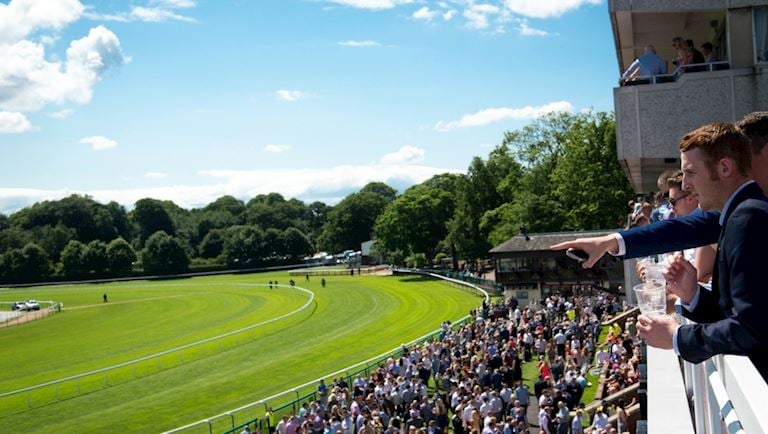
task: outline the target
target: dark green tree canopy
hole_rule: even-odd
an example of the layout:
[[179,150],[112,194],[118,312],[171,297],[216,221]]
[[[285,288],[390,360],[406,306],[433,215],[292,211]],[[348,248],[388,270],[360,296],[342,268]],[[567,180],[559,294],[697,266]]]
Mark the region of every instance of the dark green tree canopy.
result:
[[12,225],[25,229],[48,226],[53,227],[60,225],[74,230],[76,238],[84,243],[95,239],[110,240],[117,236],[117,231],[112,214],[107,206],[100,204],[87,196],[72,195],[58,201],[45,201],[37,203],[28,208],[23,209],[13,214],[10,219]]
[[142,264],[145,271],[150,274],[156,274],[160,275],[182,273],[188,271],[189,259],[180,241],[176,238],[162,231],[157,231],[148,238],[144,248],[141,253]]
[[429,179],[423,183],[412,187],[408,189],[385,209],[376,221],[375,230],[379,252],[390,258],[394,252],[420,253],[430,260],[434,257],[434,252],[438,245],[447,235],[447,223],[455,212],[454,192],[459,176],[447,174],[442,174]]
[[264,234],[259,228],[254,226],[245,225],[230,228],[225,239],[223,251],[224,256],[228,265],[233,268],[248,268],[256,266],[259,261],[269,253],[265,250],[265,238]]
[[[319,247],[324,250],[332,252],[340,252],[347,249],[356,250],[360,249],[361,243],[371,239],[375,221],[393,199],[390,190],[383,189],[376,183],[366,185],[373,188],[348,195],[328,212],[326,222],[318,241]],[[370,190],[384,190],[385,195]]]
[[137,225],[140,245],[147,241],[149,237],[159,231],[173,236],[176,232],[176,227],[169,213],[161,201],[155,199],[145,198],[136,202],[134,210],[129,215],[132,221]]
[[84,262],[86,246],[82,243],[76,240],[70,240],[61,253],[61,271],[64,276],[68,278],[79,278],[86,274],[87,270]]
[[397,195],[397,191],[393,188],[382,182],[372,182],[365,185],[358,193],[365,193],[369,192],[378,194],[384,197],[390,202],[394,200]]
[[113,240],[107,245],[106,252],[109,268],[112,273],[117,276],[123,276],[128,275],[132,271],[133,263],[137,260],[137,256],[134,250],[128,242],[124,239],[119,237]]

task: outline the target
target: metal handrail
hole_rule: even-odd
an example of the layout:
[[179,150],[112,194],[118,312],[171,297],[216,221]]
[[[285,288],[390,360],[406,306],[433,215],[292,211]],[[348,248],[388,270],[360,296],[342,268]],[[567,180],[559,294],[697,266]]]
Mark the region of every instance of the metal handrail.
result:
[[[683,360],[683,376],[687,390],[691,400],[691,408],[697,432],[720,432],[724,430],[730,433],[747,433],[768,432],[768,421],[764,421],[764,409],[756,397],[768,395],[768,385],[750,360],[746,356],[726,355],[718,355],[696,365]],[[686,318],[682,318],[682,324],[693,324]]]
[[676,82],[684,73],[701,72],[711,72],[730,68],[729,62],[725,61],[703,63],[684,65],[678,66],[672,73],[664,74],[640,76],[628,77],[619,79],[619,86],[643,85]]

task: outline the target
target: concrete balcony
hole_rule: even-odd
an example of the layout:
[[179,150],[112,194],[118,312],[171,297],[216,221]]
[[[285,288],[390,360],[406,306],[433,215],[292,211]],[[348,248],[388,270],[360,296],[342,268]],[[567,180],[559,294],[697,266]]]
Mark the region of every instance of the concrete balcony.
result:
[[655,179],[665,168],[679,168],[679,141],[686,133],[704,124],[716,122],[734,122],[751,111],[764,110],[768,105],[768,69],[755,67],[706,72],[687,73],[680,76],[676,81],[667,83],[620,87],[614,89],[614,99],[616,118],[618,158],[636,192],[656,191]]
[[694,12],[705,10],[748,7],[765,4],[765,1],[755,0],[609,0],[609,9],[611,13],[620,12],[667,12],[672,11],[679,12],[683,12],[687,11]]

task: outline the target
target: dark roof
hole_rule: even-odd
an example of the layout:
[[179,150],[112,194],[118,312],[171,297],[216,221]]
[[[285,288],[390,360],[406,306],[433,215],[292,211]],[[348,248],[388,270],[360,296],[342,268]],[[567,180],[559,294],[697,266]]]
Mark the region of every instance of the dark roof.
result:
[[529,240],[526,240],[524,235],[518,235],[491,249],[489,253],[504,253],[515,252],[538,251],[548,251],[551,245],[584,237],[591,237],[600,236],[616,232],[615,230],[605,230],[601,231],[586,231],[568,232],[546,233],[537,233],[529,234]]

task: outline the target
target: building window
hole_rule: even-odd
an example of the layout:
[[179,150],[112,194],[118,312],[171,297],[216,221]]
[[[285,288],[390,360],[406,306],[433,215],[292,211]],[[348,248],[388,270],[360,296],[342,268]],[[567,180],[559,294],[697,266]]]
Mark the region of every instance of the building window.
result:
[[768,63],[768,7],[756,7],[753,9],[755,48],[756,62],[761,63]]

